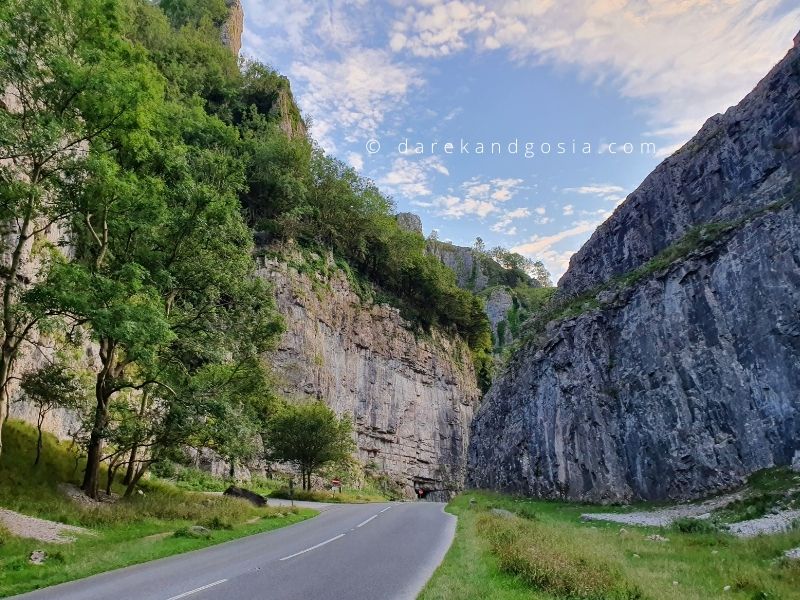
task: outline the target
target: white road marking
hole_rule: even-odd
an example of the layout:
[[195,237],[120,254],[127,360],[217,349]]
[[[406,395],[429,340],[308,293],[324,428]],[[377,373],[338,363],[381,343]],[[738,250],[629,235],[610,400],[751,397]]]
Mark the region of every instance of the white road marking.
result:
[[222,579],[206,585],[183,593],[172,597],[166,600],[177,600],[218,585],[223,583],[227,581],[227,579]]
[[387,511],[392,507],[390,506],[389,506],[385,508],[378,512],[380,513],[378,514],[383,513]]
[[308,548],[301,551],[285,557],[278,560],[283,561],[290,559],[308,552],[318,548],[341,538],[346,535],[343,533],[334,537]]
[[374,515],[365,520],[356,526],[356,528],[360,528],[368,523],[374,519],[377,518],[378,514]]

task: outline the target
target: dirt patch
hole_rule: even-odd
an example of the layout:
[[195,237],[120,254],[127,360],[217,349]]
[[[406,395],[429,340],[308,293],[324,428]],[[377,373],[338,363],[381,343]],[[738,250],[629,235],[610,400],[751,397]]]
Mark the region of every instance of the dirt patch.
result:
[[5,509],[0,509],[0,522],[12,535],[25,538],[35,539],[39,541],[53,543],[69,543],[75,541],[75,537],[67,534],[93,534],[89,530],[79,527],[32,517]]
[[89,497],[79,488],[75,485],[67,483],[62,483],[58,485],[59,491],[68,497],[73,501],[79,504],[92,507],[96,507],[106,504],[114,503],[119,500],[119,495],[113,493],[109,496],[102,492],[99,493],[98,499],[94,499]]

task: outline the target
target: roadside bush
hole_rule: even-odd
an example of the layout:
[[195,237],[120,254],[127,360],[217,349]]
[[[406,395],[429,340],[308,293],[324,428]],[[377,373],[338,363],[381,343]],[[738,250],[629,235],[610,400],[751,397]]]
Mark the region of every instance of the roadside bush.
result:
[[689,517],[683,517],[675,520],[672,525],[673,529],[682,533],[693,534],[708,534],[717,533],[719,530],[716,524],[710,520],[693,518]]
[[492,553],[497,557],[502,570],[519,577],[533,587],[562,599],[609,600],[638,600],[644,597],[637,587],[627,581],[621,571],[613,566],[602,553],[604,549],[578,543],[558,526],[517,518],[506,518],[485,514],[478,517],[477,526],[479,533],[489,542]]

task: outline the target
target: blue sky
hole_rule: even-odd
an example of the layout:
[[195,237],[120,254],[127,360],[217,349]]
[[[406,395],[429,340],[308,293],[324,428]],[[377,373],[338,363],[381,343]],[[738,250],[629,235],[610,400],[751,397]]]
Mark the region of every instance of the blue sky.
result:
[[327,151],[355,167],[395,199],[398,210],[420,214],[427,234],[436,229],[440,238],[469,246],[478,235],[490,246],[502,245],[544,262],[557,279],[564,272],[570,255],[661,160],[693,135],[705,119],[739,101],[789,49],[800,26],[800,9],[795,0],[488,0],[481,2],[436,0],[243,0],[245,15],[243,55],[265,62],[288,76],[313,135]]

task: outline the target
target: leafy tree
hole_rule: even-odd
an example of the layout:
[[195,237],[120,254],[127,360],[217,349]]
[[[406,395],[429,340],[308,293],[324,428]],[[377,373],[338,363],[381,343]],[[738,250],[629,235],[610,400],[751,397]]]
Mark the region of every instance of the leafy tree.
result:
[[322,466],[344,460],[354,451],[351,422],[345,418],[337,418],[334,412],[320,401],[304,404],[288,405],[281,410],[269,421],[268,434],[268,457],[272,460],[285,461],[295,464],[301,473],[303,490],[311,490],[311,475]]
[[76,409],[82,406],[86,399],[86,392],[78,378],[67,370],[64,366],[57,363],[53,363],[38,370],[27,374],[22,377],[21,386],[26,398],[37,407],[37,442],[34,466],[39,464],[43,440],[43,433],[42,428],[44,420],[49,413],[56,408],[69,409]]
[[0,429],[7,415],[9,378],[21,347],[45,313],[32,310],[23,299],[23,285],[29,276],[26,269],[33,240],[65,223],[70,214],[70,207],[63,202],[63,189],[83,179],[87,146],[102,136],[112,135],[138,125],[142,107],[161,92],[152,84],[152,71],[142,60],[142,55],[118,36],[118,4],[112,0],[9,0],[0,6],[0,89],[9,101],[9,106],[0,107],[0,223],[4,224],[4,239],[10,240],[0,273],[2,300],[2,342],[0,346]]

